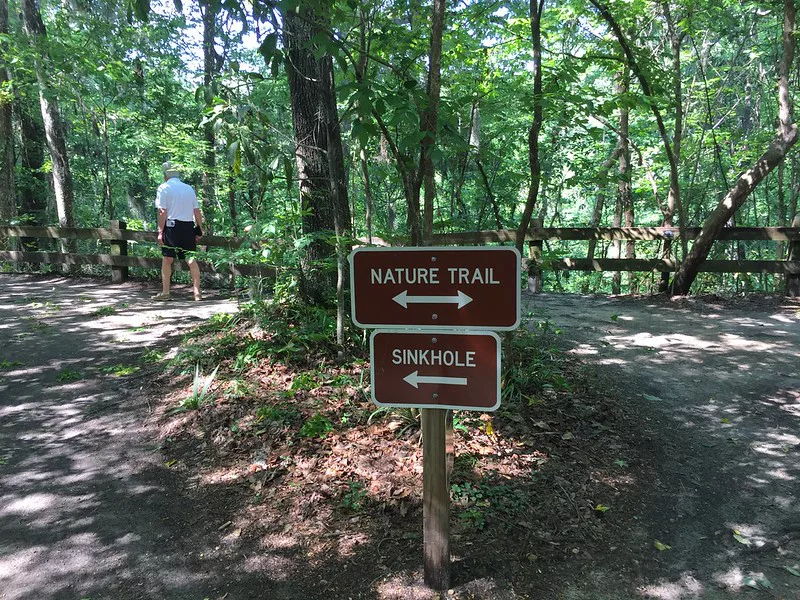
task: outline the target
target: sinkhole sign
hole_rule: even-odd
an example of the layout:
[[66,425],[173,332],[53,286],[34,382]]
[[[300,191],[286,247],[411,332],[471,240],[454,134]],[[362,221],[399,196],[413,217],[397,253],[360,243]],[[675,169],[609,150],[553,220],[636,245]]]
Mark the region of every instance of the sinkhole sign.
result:
[[494,332],[455,332],[449,331],[399,332],[391,330],[377,330],[370,336],[371,363],[371,398],[377,405],[384,406],[494,411],[500,406],[500,339]]

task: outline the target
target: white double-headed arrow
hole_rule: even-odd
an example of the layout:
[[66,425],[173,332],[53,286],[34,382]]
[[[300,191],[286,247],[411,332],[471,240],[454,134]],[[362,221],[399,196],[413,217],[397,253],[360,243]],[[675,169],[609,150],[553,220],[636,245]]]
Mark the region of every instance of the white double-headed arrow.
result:
[[463,292],[459,291],[456,296],[412,296],[408,295],[408,291],[406,290],[392,298],[394,301],[405,308],[410,304],[457,304],[459,309],[473,301],[473,299]]
[[402,379],[415,388],[418,388],[419,384],[431,384],[454,385],[467,385],[467,378],[438,376],[419,376],[417,370]]

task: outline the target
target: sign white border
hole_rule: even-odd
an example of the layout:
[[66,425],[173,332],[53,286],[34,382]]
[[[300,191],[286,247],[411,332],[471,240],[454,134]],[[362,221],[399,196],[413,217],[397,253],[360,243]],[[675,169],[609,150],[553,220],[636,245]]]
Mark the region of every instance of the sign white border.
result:
[[[380,407],[413,408],[425,408],[478,411],[483,412],[492,412],[497,410],[501,403],[501,340],[496,333],[489,331],[455,331],[448,329],[440,328],[438,329],[430,329],[410,331],[399,331],[395,329],[378,329],[372,332],[370,339],[370,396],[373,403]],[[374,345],[374,338],[380,334],[403,335],[435,335],[492,336],[496,342],[496,370],[497,374],[496,389],[496,400],[493,406],[487,407],[435,404],[422,404],[416,403],[404,404],[384,403],[379,401],[375,396],[375,374],[376,376]]]
[[[357,327],[366,329],[377,328],[400,330],[446,330],[497,331],[509,331],[517,329],[521,322],[521,255],[515,247],[505,246],[488,247],[484,246],[446,247],[422,246],[402,247],[361,247],[353,249],[348,257],[350,272],[351,319]],[[462,325],[444,325],[361,323],[356,318],[356,309],[357,301],[355,292],[354,261],[355,255],[360,252],[390,252],[417,251],[446,252],[477,251],[485,252],[490,251],[513,252],[516,256],[516,272],[515,276],[516,290],[516,316],[515,321],[512,325],[503,327],[498,326]]]

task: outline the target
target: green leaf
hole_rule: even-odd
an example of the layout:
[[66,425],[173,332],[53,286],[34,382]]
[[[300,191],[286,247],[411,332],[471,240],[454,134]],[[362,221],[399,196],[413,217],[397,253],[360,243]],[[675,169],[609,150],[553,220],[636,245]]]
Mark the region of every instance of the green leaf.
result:
[[670,548],[672,547],[668,545],[663,543],[658,540],[654,540],[654,547],[660,551],[664,551],[672,549]]
[[783,568],[792,575],[796,577],[800,577],[800,572],[797,568],[788,566],[784,566]]
[[743,536],[739,530],[734,529],[732,532],[734,539],[738,542],[746,546],[751,546],[752,542],[747,538]]
[[663,399],[657,396],[647,394],[643,394],[644,399],[654,402],[663,402]]

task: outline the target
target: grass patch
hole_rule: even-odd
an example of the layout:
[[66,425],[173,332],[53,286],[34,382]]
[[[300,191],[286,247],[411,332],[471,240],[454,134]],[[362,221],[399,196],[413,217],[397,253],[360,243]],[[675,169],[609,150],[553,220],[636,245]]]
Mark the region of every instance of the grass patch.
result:
[[100,368],[101,372],[119,377],[130,375],[139,371],[141,367],[134,365],[118,364]]
[[56,375],[57,381],[62,382],[69,382],[83,379],[83,376],[78,370],[65,369],[61,371]]

